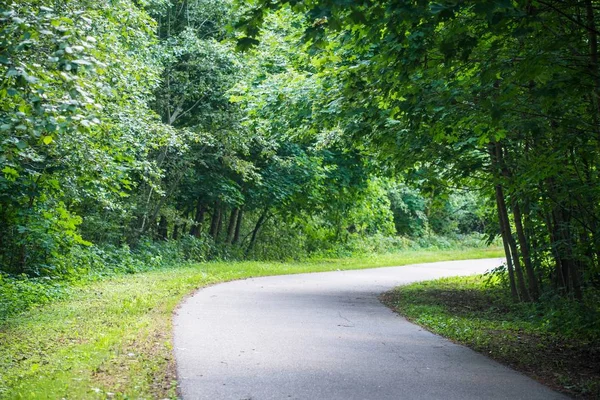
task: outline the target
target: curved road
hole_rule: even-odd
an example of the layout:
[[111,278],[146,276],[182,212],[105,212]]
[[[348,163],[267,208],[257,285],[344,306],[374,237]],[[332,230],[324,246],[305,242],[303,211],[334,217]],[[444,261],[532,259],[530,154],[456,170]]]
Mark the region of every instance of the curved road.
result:
[[221,284],[199,290],[182,304],[174,318],[175,334],[174,342],[180,393],[184,399],[275,400],[298,399],[312,400],[457,399],[560,399],[564,397],[540,384],[473,351],[430,333],[398,316],[377,300],[379,294],[401,284],[447,276],[480,273],[501,264],[502,259],[489,259],[435,263],[397,267],[256,278]]

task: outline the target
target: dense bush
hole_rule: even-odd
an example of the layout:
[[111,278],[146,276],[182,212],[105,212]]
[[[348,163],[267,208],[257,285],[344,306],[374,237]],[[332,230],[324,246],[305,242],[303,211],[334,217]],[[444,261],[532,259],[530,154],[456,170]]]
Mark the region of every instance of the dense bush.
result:
[[[313,236],[309,237],[306,233],[289,230],[285,231],[281,230],[276,234],[263,233],[271,240],[263,240],[248,256],[261,260],[283,260],[317,258],[362,256],[370,254],[382,254],[395,253],[410,250],[424,249],[439,250],[477,248],[482,248],[490,245],[485,235],[478,233],[472,233],[468,235],[457,234],[450,236],[440,236],[433,234],[418,237],[387,235],[380,233],[368,236],[361,235],[356,233],[348,233],[342,241],[332,241],[323,231],[319,237],[313,231]],[[493,245],[499,245],[498,240],[494,240]]]
[[145,240],[133,249],[126,245],[120,247],[112,246],[73,246],[68,253],[57,259],[53,267],[40,271],[44,276],[33,278],[25,274],[15,275],[0,273],[0,321],[27,309],[68,295],[69,291],[78,284],[120,274],[130,274],[195,262],[202,262],[212,258],[220,258],[222,252],[215,247],[210,238],[186,236],[177,241],[157,241]]
[[102,247],[98,246],[72,246],[70,251],[55,260],[53,266],[39,271],[43,276],[33,277],[24,274],[12,275],[5,273],[0,273],[0,321],[30,308],[68,295],[70,291],[79,284],[121,274],[132,274],[157,269],[174,267],[182,264],[202,262],[214,260],[240,260],[246,258],[266,261],[299,260],[361,256],[372,254],[396,253],[409,250],[424,249],[440,250],[483,247],[487,246],[482,235],[458,236],[451,238],[430,236],[413,239],[408,237],[377,234],[369,237],[350,233],[344,242],[332,242],[325,240],[316,247],[310,247],[305,235],[291,230],[286,231],[280,230],[277,235],[270,236],[274,241],[263,241],[247,255],[244,247],[224,244],[215,244],[211,236],[203,235],[198,238],[186,234],[178,240],[156,241],[149,239],[142,240],[136,247],[107,245]]

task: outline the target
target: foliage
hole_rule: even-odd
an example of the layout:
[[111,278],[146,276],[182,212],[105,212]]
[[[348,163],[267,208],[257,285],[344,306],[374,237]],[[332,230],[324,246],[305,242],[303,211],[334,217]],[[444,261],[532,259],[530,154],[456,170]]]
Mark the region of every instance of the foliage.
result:
[[46,7],[35,1],[8,2],[0,10],[2,16],[0,74],[4,77],[0,97],[0,120],[1,130],[0,167],[3,173],[0,177],[0,244],[2,248],[1,262],[6,271],[42,275],[54,258],[74,245],[89,244],[81,237],[77,227],[83,222],[78,212],[92,202],[105,209],[119,208],[121,199],[134,187],[133,176],[141,171],[151,172],[153,168],[144,157],[165,132],[147,106],[151,90],[157,82],[158,67],[150,55],[148,44],[153,42],[152,20],[129,1],[118,1],[113,4],[81,2],[55,2],[55,8]]
[[[322,90],[313,91],[310,120],[286,129],[299,129],[322,142],[333,143],[377,158],[383,169],[397,171],[419,184],[431,196],[433,209],[428,218],[446,206],[437,202],[448,186],[480,188],[482,198],[494,199],[487,207],[494,205],[498,228],[486,230],[493,235],[501,235],[505,244],[511,292],[515,300],[538,300],[543,292],[551,290],[579,300],[587,286],[596,287],[599,270],[598,191],[600,67],[598,49],[598,9],[592,1],[474,2],[443,1],[434,3],[387,0],[343,3],[333,0],[307,2],[259,0],[248,9],[239,25],[244,34],[239,43],[242,48],[254,43],[273,14],[289,11],[305,16],[303,42],[312,58],[308,75]],[[423,217],[414,213],[416,226],[398,226],[402,229],[427,230]],[[428,226],[439,231],[454,223],[442,217]],[[404,205],[396,193],[396,215],[402,215]],[[424,205],[413,201],[414,211],[423,213]],[[482,225],[470,223],[464,227]]]
[[203,262],[209,257],[215,257],[218,253],[211,238],[203,238],[199,239],[188,236],[177,242],[172,241],[157,243],[147,240],[142,242],[133,250],[126,245],[119,247],[109,246],[101,247],[89,247],[75,246],[66,254],[57,261],[51,273],[47,272],[42,278],[31,278],[24,274],[16,276],[2,274],[0,282],[0,320],[4,320],[34,306],[67,296],[72,292],[72,287],[87,282],[105,279],[114,276],[139,273],[153,270],[169,268],[195,262]]
[[[103,275],[119,269],[137,271],[172,262],[213,258],[301,259],[318,253],[355,254],[361,249],[388,249],[383,236],[419,236],[467,234],[480,229],[459,216],[456,194],[433,193],[398,176],[381,178],[372,154],[338,139],[344,125],[336,123],[342,102],[329,100],[330,93],[337,93],[336,81],[318,72],[333,60],[311,58],[311,50],[301,43],[303,31],[310,28],[310,19],[285,9],[266,17],[270,27],[263,29],[260,44],[245,54],[233,51],[238,33],[230,27],[248,8],[236,8],[231,1],[197,0],[171,0],[99,2],[55,0],[50,7],[34,0],[7,3],[2,9],[0,73],[4,76],[0,97],[0,132],[3,143],[0,152],[0,271],[19,276],[77,279],[76,275]],[[471,214],[479,196],[465,207]],[[192,243],[201,247],[193,251],[182,250]],[[365,245],[371,236],[377,245]],[[316,128],[315,122],[332,122]]]

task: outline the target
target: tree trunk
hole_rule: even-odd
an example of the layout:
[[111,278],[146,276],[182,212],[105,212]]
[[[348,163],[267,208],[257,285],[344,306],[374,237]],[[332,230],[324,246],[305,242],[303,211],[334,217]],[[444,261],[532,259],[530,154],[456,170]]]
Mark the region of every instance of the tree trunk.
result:
[[221,214],[221,209],[218,202],[216,202],[212,213],[210,230],[209,233],[212,238],[216,241],[220,229],[219,224],[220,226]]
[[522,300],[527,301],[531,301],[531,298],[527,289],[522,267],[516,242],[514,238],[510,227],[510,223],[506,209],[505,210],[505,222],[509,244],[513,255],[513,261],[517,283],[521,296]]
[[[596,196],[589,196],[593,198],[586,202],[587,209],[582,206],[582,208],[590,214],[590,218],[588,218],[589,226],[583,228],[589,231],[589,239],[585,241],[590,243],[589,248],[591,253],[589,257],[590,261],[590,267],[597,268],[600,264],[600,241],[598,225],[598,215],[596,202],[594,198]],[[584,169],[584,173],[585,179],[584,184],[591,188],[596,187],[597,178],[595,180],[595,168],[591,166],[591,162],[587,160],[588,152],[584,152],[581,157]]]
[[257,236],[260,229],[267,218],[268,208],[265,208],[265,209],[258,219],[252,232],[250,242],[245,252],[245,256],[247,257],[252,249],[253,249],[256,242]]
[[179,224],[174,224],[173,230],[172,232],[172,236],[171,236],[173,240],[178,240],[179,238]]
[[559,206],[555,208],[554,216],[557,232],[558,246],[558,250],[563,268],[563,275],[567,283],[567,287],[568,291],[572,292],[576,299],[582,300],[582,296],[578,265],[573,258],[572,251],[573,242],[571,237],[571,233],[569,227],[570,219]]
[[202,230],[202,226],[204,218],[205,211],[206,209],[200,197],[199,199],[198,197],[194,219],[194,223],[191,228],[190,235],[198,238]]
[[217,227],[217,225],[218,215],[217,217],[218,210],[216,209],[212,210],[211,221],[210,227],[209,234],[211,237],[214,237]]
[[162,240],[167,240],[168,238],[168,224],[166,216],[162,215],[161,215],[158,226],[157,234],[158,232],[158,238]]
[[232,244],[238,244],[240,239],[240,235],[241,227],[243,219],[243,210],[239,209],[237,216],[237,218],[235,230],[234,235],[232,240]]
[[237,207],[231,210],[228,226],[226,243],[231,244],[233,241],[236,225],[237,220],[237,216],[239,212],[239,207],[238,209]]
[[[175,190],[178,186],[179,181],[183,178],[184,174],[180,173],[176,179],[173,182],[170,188],[167,190],[165,195],[161,197],[151,216],[150,215],[147,219],[146,229],[143,224],[140,233],[142,236],[146,231],[150,225],[154,225],[155,221],[163,206],[166,202],[172,195]],[[144,221],[146,221],[146,217],[144,217]]]
[[563,265],[562,267],[560,256],[558,252],[557,245],[556,232],[555,225],[553,221],[553,217],[548,212],[545,215],[547,229],[549,234],[551,251],[555,261],[554,283],[556,288],[560,290],[566,290],[566,280],[563,274]]
[[539,289],[537,284],[537,280],[530,257],[529,246],[522,223],[522,214],[518,203],[514,198],[512,201],[513,215],[520,248],[522,253],[528,280],[529,292],[533,300],[537,301],[539,297]]
[[[505,220],[506,209],[502,187],[499,183],[495,185],[495,196],[499,220],[499,226],[506,258],[510,289],[513,300],[518,301],[519,299],[519,295],[516,287],[513,262],[508,238],[509,234],[506,228]],[[499,175],[498,161],[496,155],[496,149],[494,144],[490,143],[488,147],[492,168],[492,174],[498,178],[500,174]]]
[[[522,299],[529,302],[531,299],[527,289],[523,272],[521,265],[520,258],[516,242],[512,234],[508,212],[504,198],[502,186],[499,186],[500,194],[499,198],[501,202],[501,206],[503,210],[504,223],[508,241],[512,255],[513,263],[519,290]],[[511,175],[504,161],[503,154],[503,150],[502,146],[499,142],[495,142],[495,150],[496,160],[501,168],[502,174],[506,179],[510,179]]]
[[219,208],[218,212],[218,216],[216,230],[214,238],[215,242],[217,242],[219,238],[220,234],[222,230],[223,218],[224,214],[224,210],[221,208]]
[[514,273],[514,269],[508,236],[511,234],[506,229],[504,213],[506,212],[501,185],[496,185],[496,200],[498,212],[501,235],[506,258],[507,260],[507,265],[511,294],[514,300],[519,300],[519,295],[516,286]]

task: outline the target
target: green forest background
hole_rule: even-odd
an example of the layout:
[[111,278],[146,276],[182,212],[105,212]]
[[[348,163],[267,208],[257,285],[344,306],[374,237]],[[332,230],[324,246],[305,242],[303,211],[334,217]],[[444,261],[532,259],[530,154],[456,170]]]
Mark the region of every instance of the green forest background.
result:
[[[319,118],[337,120],[327,106],[327,77],[320,74],[308,46],[299,44],[307,20],[288,9],[271,15],[265,26],[261,44],[249,52],[235,51],[240,35],[230,27],[246,11],[227,1],[88,2],[82,1],[57,2],[53,9],[48,2],[15,2],[2,11],[0,70],[2,74],[0,129],[2,135],[0,189],[0,286],[5,299],[0,308],[5,317],[54,295],[64,281],[158,268],[179,263],[221,259],[285,260],[389,252],[418,247],[483,247],[488,215],[484,196],[464,188],[454,189],[448,184],[433,188],[416,169],[414,179],[403,178],[402,170],[341,140],[341,128],[319,127]],[[495,224],[487,233],[495,236]]]
[[[595,316],[600,282],[600,79],[598,59],[597,5],[591,1],[361,1],[327,0],[309,2],[289,1],[168,0],[54,1],[18,0],[0,5],[0,274],[1,313],[3,318],[59,295],[67,282],[207,260],[286,260],[393,252],[419,247],[454,248],[503,244],[508,263],[497,271],[515,301],[576,300]],[[597,329],[597,319],[586,326]]]

